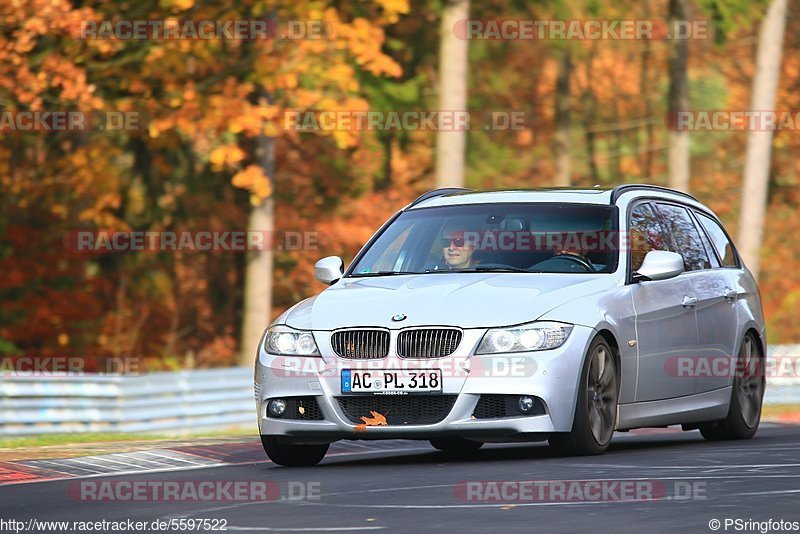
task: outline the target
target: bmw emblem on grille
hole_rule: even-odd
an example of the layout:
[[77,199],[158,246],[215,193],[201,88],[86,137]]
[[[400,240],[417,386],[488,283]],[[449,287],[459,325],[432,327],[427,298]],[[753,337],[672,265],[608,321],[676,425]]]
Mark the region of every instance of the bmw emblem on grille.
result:
[[402,314],[397,314],[391,317],[391,320],[397,322],[405,320],[408,317],[406,316],[408,315],[400,313]]

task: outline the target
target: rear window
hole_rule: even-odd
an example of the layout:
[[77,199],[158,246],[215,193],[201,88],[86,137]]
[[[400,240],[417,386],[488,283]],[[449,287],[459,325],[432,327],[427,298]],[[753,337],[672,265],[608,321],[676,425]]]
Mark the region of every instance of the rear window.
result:
[[684,258],[684,271],[691,271],[707,269],[712,267],[698,230],[686,208],[674,205],[659,203],[658,210],[662,215],[667,231],[671,236],[677,252]]
[[731,242],[720,225],[713,219],[701,213],[697,213],[698,218],[711,239],[713,246],[722,262],[723,266],[728,267],[738,267],[736,256]]

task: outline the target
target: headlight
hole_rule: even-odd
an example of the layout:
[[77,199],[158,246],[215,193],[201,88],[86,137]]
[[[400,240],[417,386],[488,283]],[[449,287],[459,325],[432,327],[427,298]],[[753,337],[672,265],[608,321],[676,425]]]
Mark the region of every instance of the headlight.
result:
[[311,332],[292,329],[286,326],[279,325],[271,327],[266,334],[264,342],[264,348],[267,353],[275,355],[287,355],[316,356],[320,355]]
[[552,322],[539,322],[526,325],[514,327],[490,329],[483,337],[475,354],[487,354],[547,350],[556,348],[563,345],[572,329],[572,325]]

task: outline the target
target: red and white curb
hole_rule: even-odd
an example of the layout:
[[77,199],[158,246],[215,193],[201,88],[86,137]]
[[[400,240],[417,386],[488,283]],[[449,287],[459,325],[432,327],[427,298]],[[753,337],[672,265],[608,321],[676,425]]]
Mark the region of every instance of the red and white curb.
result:
[[[260,442],[229,443],[201,446],[183,446],[171,448],[144,450],[60,459],[27,460],[0,462],[0,486],[16,484],[80,478],[151,473],[261,463],[269,463]],[[367,442],[339,442],[332,445],[328,456],[359,455],[389,451],[433,450],[426,443],[401,440]]]

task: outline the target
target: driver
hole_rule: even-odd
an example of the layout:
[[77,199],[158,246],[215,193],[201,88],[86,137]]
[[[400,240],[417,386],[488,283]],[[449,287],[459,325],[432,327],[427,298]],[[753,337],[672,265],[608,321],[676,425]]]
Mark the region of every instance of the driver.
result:
[[473,257],[475,249],[474,244],[467,243],[465,237],[465,232],[462,230],[446,230],[441,241],[441,245],[445,262],[447,268],[451,270],[465,269],[474,266]]

